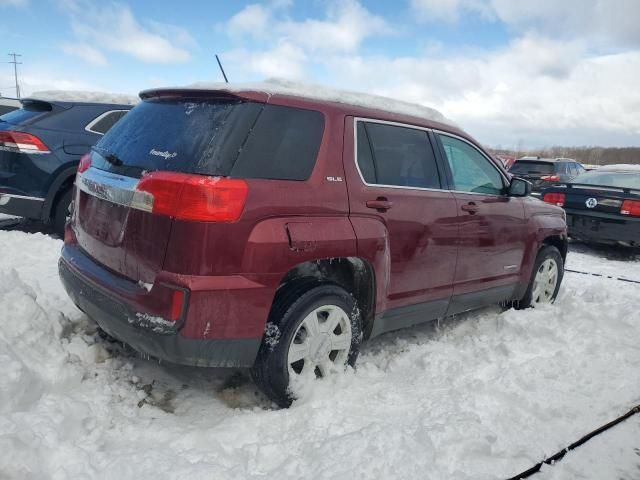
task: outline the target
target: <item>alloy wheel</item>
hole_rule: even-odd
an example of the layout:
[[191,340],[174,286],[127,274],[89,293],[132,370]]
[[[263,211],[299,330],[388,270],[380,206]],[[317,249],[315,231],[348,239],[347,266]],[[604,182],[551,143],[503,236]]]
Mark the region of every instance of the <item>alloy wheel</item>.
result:
[[298,327],[294,335],[288,351],[288,366],[290,375],[299,375],[312,371],[318,377],[324,377],[333,371],[341,370],[347,362],[352,341],[352,333],[350,317],[343,309],[335,305],[325,305],[315,309],[306,316]]

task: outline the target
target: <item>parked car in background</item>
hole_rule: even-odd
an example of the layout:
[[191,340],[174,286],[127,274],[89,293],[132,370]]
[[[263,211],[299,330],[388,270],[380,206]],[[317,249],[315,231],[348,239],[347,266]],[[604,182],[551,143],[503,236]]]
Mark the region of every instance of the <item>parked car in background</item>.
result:
[[8,113],[21,107],[19,100],[2,97],[0,97],[0,115]]
[[528,197],[530,183],[510,176],[472,138],[432,110],[383,98],[268,82],[248,88],[208,86],[142,91],[142,101],[80,161],[74,201],[59,265],[61,280],[74,303],[112,336],[153,357],[186,365],[250,367],[257,385],[280,406],[291,403],[290,381],[301,376],[324,376],[355,363],[362,340],[390,331],[500,302],[513,302],[518,308],[554,301],[560,286],[567,247],[566,226],[562,209]]
[[541,191],[553,184],[559,182],[567,182],[572,180],[586,171],[579,162],[572,159],[564,158],[523,157],[515,161],[509,170],[510,173],[530,181],[533,185],[533,193],[539,195]]
[[565,208],[567,216],[568,233],[571,237],[582,241],[639,248],[640,244],[640,165],[612,165],[600,167],[596,170],[588,172],[573,181],[555,185],[544,191],[543,201]]
[[34,98],[21,99],[21,108],[0,116],[0,213],[38,220],[53,224],[55,231],[62,235],[70,201],[73,183],[80,157],[89,151],[92,145],[104,135],[133,105],[127,104],[49,100]]

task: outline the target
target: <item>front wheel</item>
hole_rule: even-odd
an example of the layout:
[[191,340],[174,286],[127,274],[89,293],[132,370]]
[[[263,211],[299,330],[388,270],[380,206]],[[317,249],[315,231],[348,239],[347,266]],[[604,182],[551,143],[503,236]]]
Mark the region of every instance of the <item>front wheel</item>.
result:
[[558,294],[563,277],[564,271],[564,263],[561,255],[558,249],[553,246],[543,246],[537,255],[529,285],[523,299],[515,303],[515,308],[522,309],[543,304],[549,304],[554,302]]
[[297,378],[305,377],[310,378],[325,377],[333,373],[344,369],[346,365],[354,365],[357,357],[362,337],[360,315],[353,298],[346,290],[334,284],[318,284],[316,280],[306,279],[285,287],[279,292],[273,305],[262,346],[252,372],[253,380],[269,398],[282,407],[288,407],[296,395],[290,390],[291,383]]

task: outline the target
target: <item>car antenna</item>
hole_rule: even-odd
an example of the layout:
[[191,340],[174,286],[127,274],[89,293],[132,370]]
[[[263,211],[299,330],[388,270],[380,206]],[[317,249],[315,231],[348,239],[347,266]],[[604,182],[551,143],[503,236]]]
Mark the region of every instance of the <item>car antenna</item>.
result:
[[218,64],[224,78],[225,82],[225,83],[229,83],[225,72],[220,60],[217,54],[215,54],[215,58],[216,58]]

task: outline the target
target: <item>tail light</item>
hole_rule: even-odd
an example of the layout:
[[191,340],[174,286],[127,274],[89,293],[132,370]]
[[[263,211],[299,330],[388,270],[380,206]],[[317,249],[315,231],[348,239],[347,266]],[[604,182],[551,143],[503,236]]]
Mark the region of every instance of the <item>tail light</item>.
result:
[[560,181],[560,177],[557,175],[547,175],[541,177],[541,180],[548,182],[558,182]]
[[202,221],[232,222],[238,220],[242,213],[248,192],[248,185],[244,180],[186,174],[182,173],[157,171],[144,175],[136,188],[140,192],[145,192],[144,199],[144,209],[156,214],[168,216],[183,220]]
[[44,142],[34,135],[28,133],[11,131],[0,131],[0,150],[22,153],[37,154],[50,153],[49,148],[44,143]]
[[543,201],[560,207],[564,206],[565,202],[565,194],[561,193],[545,193],[543,197]]
[[621,207],[620,213],[623,215],[636,216],[640,216],[640,201],[636,200],[625,200]]
[[89,154],[85,154],[81,159],[79,164],[78,166],[77,173],[81,174],[87,170],[91,167],[91,155]]

